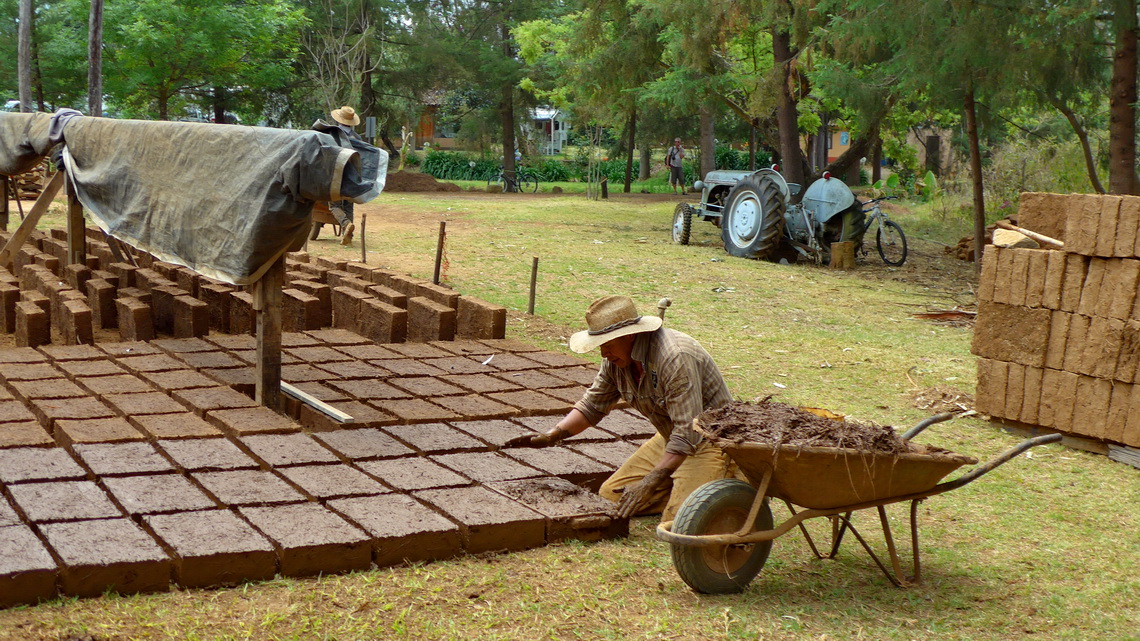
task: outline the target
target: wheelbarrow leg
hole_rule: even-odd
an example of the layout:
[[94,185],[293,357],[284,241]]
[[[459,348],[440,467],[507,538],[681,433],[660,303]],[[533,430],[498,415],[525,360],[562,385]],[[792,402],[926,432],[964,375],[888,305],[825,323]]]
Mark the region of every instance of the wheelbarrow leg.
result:
[[920,568],[919,541],[917,526],[917,504],[921,499],[911,500],[911,519],[912,551],[914,575],[909,579],[902,574],[900,561],[889,524],[886,517],[885,509],[882,505],[877,508],[879,512],[881,524],[894,572],[887,568],[855,527],[850,521],[851,512],[840,517],[848,526],[852,533],[890,582],[897,587],[909,587],[918,583],[921,575]]
[[[821,559],[834,559],[837,554],[848,526],[848,520],[851,516],[851,512],[847,512],[844,518],[834,514],[828,517],[832,527],[831,547],[829,553],[825,555],[819,552],[813,538],[805,525],[805,521],[802,521],[797,524],[803,536],[816,558]],[[783,501],[793,517],[798,513],[789,502]]]

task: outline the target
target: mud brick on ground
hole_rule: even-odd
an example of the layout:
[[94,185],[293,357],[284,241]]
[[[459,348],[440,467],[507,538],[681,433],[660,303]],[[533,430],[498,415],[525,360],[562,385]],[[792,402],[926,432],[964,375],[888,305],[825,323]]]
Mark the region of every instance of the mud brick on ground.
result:
[[426,399],[466,419],[481,419],[504,418],[517,414],[517,410],[513,407],[476,394],[472,395],[433,397]]
[[473,553],[502,550],[509,551],[537,547],[545,543],[545,518],[540,514],[505,496],[482,487],[461,488],[419,491],[415,493],[416,497],[429,503],[462,525],[466,552]]
[[122,514],[101,488],[91,481],[53,481],[47,482],[24,483],[13,485],[8,488],[14,501],[30,522],[42,523],[118,517]]
[[[391,414],[365,403],[354,401],[338,401],[327,403],[332,407],[353,417],[352,427],[375,427],[396,424],[400,422],[398,418]],[[313,431],[327,431],[340,429],[345,425],[308,405],[300,405],[301,412],[298,421],[307,428]]]
[[412,498],[404,495],[390,494],[385,495],[329,501],[328,506],[368,533],[372,540],[373,561],[377,566],[382,567],[408,562],[421,562],[450,558],[462,552],[462,537],[458,525]]
[[265,470],[230,470],[226,471],[193,473],[193,477],[209,492],[226,506],[255,506],[305,502],[305,497],[275,474]]
[[140,374],[142,378],[152,383],[160,389],[170,391],[184,389],[208,387],[217,387],[216,381],[199,372],[184,370],[174,370],[166,372],[147,372]]
[[174,398],[188,409],[200,416],[204,415],[215,410],[244,408],[258,406],[252,399],[228,387],[207,387],[177,390],[172,392]]
[[208,510],[164,515],[148,516],[144,521],[172,551],[175,581],[184,588],[209,587],[236,583],[271,579],[276,573],[276,555],[272,544],[238,516],[227,510]]
[[386,378],[390,376],[390,373],[383,369],[367,363],[359,361],[348,361],[346,362],[328,362],[319,364],[318,368],[345,380],[362,379],[371,379]]
[[483,339],[500,339],[505,337],[506,319],[506,308],[472,297],[460,296],[455,306],[456,310],[456,336],[460,338]]
[[60,448],[15,448],[0,450],[0,482],[11,484],[24,482],[78,480],[87,478],[87,473],[68,452]]
[[307,434],[296,433],[281,435],[262,435],[246,436],[240,439],[240,443],[257,457],[272,467],[320,463],[331,463],[339,460],[333,453]]
[[480,393],[522,390],[522,387],[515,383],[485,374],[464,374],[462,375],[450,375],[440,376],[441,380],[464,388],[472,392]]
[[1046,309],[1031,309],[995,303],[981,303],[978,311],[972,350],[974,354],[987,358],[1037,367],[1043,367],[1048,343],[1051,312]]
[[387,359],[368,361],[374,365],[382,368],[397,376],[438,376],[446,374],[443,370],[412,358],[400,358],[396,359]]
[[185,477],[179,474],[170,473],[112,478],[108,478],[103,481],[108,490],[130,515],[146,515],[193,511],[213,508],[217,507],[216,503],[195,486]]
[[358,460],[392,458],[414,454],[413,450],[390,435],[378,429],[372,428],[362,429],[345,429],[314,434],[315,438],[319,440],[345,458],[351,460]]
[[407,399],[378,399],[370,401],[372,405],[384,412],[396,417],[400,422],[411,423],[436,422],[462,418],[461,416],[440,406],[421,399],[409,398]]
[[195,438],[176,440],[161,440],[157,442],[158,447],[165,452],[182,469],[191,472],[216,471],[247,470],[259,468],[259,463],[226,438]]
[[539,513],[546,517],[546,543],[552,543],[569,540],[595,541],[628,536],[629,520],[616,517],[616,505],[592,492],[563,479],[542,478],[491,483],[487,488],[502,494]]
[[[603,428],[594,427],[584,430],[576,435],[568,437],[562,441],[568,444],[578,443],[615,441],[620,437]],[[558,414],[528,417],[516,417],[511,420],[535,432],[547,432],[556,425],[561,418]]]
[[248,292],[235,291],[229,293],[229,332],[236,334],[248,334],[252,336],[256,329],[256,313],[253,308],[253,298]]
[[121,335],[127,341],[145,341],[155,339],[155,332],[154,321],[150,306],[136,298],[125,298],[121,297],[115,300],[117,325]]
[[518,391],[489,393],[485,395],[496,401],[518,408],[520,415],[525,416],[554,414],[568,411],[572,408],[572,404],[532,390],[522,390]]
[[15,309],[15,339],[17,346],[34,347],[45,344],[50,342],[51,337],[50,318],[48,313],[33,303],[24,301],[16,304]]
[[55,423],[53,430],[56,441],[62,445],[70,445],[82,443],[104,443],[123,442],[144,440],[145,436],[123,419],[119,417],[107,418],[60,420]]
[[400,458],[358,462],[358,467],[372,476],[399,490],[405,491],[470,485],[471,481],[452,470],[424,457],[415,456]]
[[452,421],[452,426],[485,442],[494,447],[501,447],[512,438],[532,433],[532,430],[524,428],[515,423],[505,420],[477,420],[473,421]]
[[549,388],[567,387],[574,384],[560,377],[549,374],[542,370],[521,370],[519,371],[502,371],[494,374],[499,378],[515,383],[524,388],[533,390]]
[[468,451],[487,450],[487,445],[481,441],[444,423],[420,423],[416,424],[389,426],[384,430],[414,449],[424,453],[432,454]]
[[1025,366],[1015,363],[1009,363],[1007,371],[1007,380],[1005,398],[1005,406],[1004,411],[999,414],[1006,417],[1017,419],[1020,415],[1024,396],[1024,376]]
[[[95,372],[90,375],[81,375],[74,378],[75,382],[87,389],[97,396],[128,393],[144,393],[153,391],[153,387],[141,378],[134,375],[125,373],[121,368],[114,366],[121,374],[104,375],[115,371],[109,369]],[[189,372],[179,372],[184,375]]]
[[201,352],[185,353],[176,355],[178,359],[195,369],[221,369],[243,367],[246,363],[231,355],[221,351],[205,351]]
[[88,396],[88,392],[69,380],[60,378],[25,381],[13,381],[9,383],[18,396],[24,399],[52,399],[75,398]]
[[55,445],[55,440],[35,421],[12,422],[0,423],[0,449],[27,446],[46,446]]
[[150,535],[129,519],[119,519],[84,521],[43,525],[41,529],[49,545],[63,562],[60,585],[64,594],[74,596],[96,596],[113,587],[116,592],[124,594],[167,590],[171,575],[171,561]]
[[166,472],[174,469],[169,462],[151,444],[143,442],[128,442],[109,444],[77,444],[72,447],[75,454],[92,472],[97,477]]
[[307,495],[315,500],[323,501],[334,499],[362,496],[369,496],[390,493],[390,489],[357,469],[346,464],[340,463],[329,465],[307,465],[284,468],[278,470],[284,477],[297,486]]
[[240,513],[274,543],[278,554],[281,574],[287,576],[306,576],[315,574],[344,572],[368,568],[371,564],[372,550],[371,539],[365,532],[355,527],[333,512],[320,505],[310,503],[297,505],[241,508]]
[[234,436],[243,436],[252,434],[281,435],[300,431],[300,425],[293,421],[265,407],[259,406],[240,408],[211,410],[206,413],[206,420],[223,431]]
[[556,476],[592,490],[597,490],[612,471],[610,467],[597,462],[564,446],[554,446],[540,450],[528,448],[514,448],[505,450],[506,454],[551,476]]
[[41,600],[50,599],[56,595],[56,581],[59,574],[58,566],[50,554],[31,529],[21,523],[0,527],[0,609],[22,604],[33,604]]
[[484,483],[495,481],[545,476],[544,472],[527,465],[516,459],[499,452],[469,452],[434,456],[433,460],[452,469],[477,482]]
[[597,443],[578,443],[568,444],[567,448],[607,465],[614,471],[621,466],[639,447],[624,441],[612,441]]
[[360,301],[360,317],[357,325],[361,334],[371,340],[381,343],[402,343],[409,338],[409,316],[407,311],[377,299],[365,298]]

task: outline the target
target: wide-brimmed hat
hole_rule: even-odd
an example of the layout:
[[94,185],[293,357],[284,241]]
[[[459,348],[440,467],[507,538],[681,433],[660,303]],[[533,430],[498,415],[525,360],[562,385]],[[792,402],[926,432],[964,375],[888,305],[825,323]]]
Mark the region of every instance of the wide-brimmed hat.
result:
[[656,316],[642,316],[638,314],[632,299],[626,296],[605,296],[594,301],[587,310],[586,317],[588,329],[574,334],[569,338],[569,346],[575,353],[586,353],[613,339],[635,333],[654,331],[661,327],[662,319]]
[[339,109],[334,110],[330,113],[332,118],[339,123],[350,126],[357,126],[360,122],[360,118],[352,106],[343,106]]

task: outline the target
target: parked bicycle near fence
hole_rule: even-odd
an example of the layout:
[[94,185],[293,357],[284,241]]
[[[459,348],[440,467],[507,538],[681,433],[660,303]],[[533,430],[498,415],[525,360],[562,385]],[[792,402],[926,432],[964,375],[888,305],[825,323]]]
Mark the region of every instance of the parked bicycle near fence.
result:
[[536,193],[540,182],[535,174],[524,168],[516,167],[514,179],[508,178],[501,167],[498,174],[488,180],[488,186],[499,185],[504,192],[511,191],[526,193]]
[[[883,201],[898,198],[895,196],[887,196],[868,201],[863,204],[863,213],[871,212],[864,227],[864,235],[877,221],[878,227],[876,234],[876,247],[880,256],[885,263],[892,266],[900,266],[905,263],[908,253],[908,249],[906,237],[900,225],[890,219],[886,211],[881,209],[879,203]],[[867,250],[864,244],[863,250],[864,256]]]

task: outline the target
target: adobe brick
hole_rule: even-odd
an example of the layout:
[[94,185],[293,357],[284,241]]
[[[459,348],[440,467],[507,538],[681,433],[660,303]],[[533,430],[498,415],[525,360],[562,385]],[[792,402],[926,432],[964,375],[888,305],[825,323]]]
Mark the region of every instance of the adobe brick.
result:
[[187,295],[174,297],[173,306],[173,336],[180,338],[187,338],[204,336],[209,333],[209,307],[206,303]]
[[312,503],[296,505],[240,508],[241,514],[270,539],[277,549],[281,574],[287,576],[307,576],[316,574],[344,572],[368,568],[371,564],[371,541],[368,535],[325,507]]
[[7,333],[14,333],[16,329],[16,305],[20,299],[20,290],[18,286],[6,283],[0,283],[0,331]]
[[487,485],[488,489],[502,494],[546,516],[546,543],[553,543],[571,539],[592,541],[628,536],[629,520],[617,518],[615,504],[587,489],[561,478],[543,478],[497,482]]
[[102,329],[110,329],[117,328],[116,290],[107,280],[92,278],[86,282],[86,288],[88,299],[88,304],[91,309],[93,326]]
[[456,310],[445,306],[426,298],[417,296],[408,299],[408,342],[422,342],[454,339],[456,331]]
[[20,524],[13,524],[0,528],[0,609],[23,604],[34,604],[41,600],[53,598],[56,594],[56,581],[59,574],[58,566],[48,551],[28,526]]
[[147,474],[138,476],[104,478],[103,482],[111,493],[130,515],[145,515],[208,509],[217,507],[216,503],[180,474]]
[[1127,319],[1131,317],[1131,313],[1134,306],[1137,289],[1140,285],[1140,260],[1127,259],[1119,261],[1116,286],[1107,309],[1107,315],[1119,319]]
[[242,291],[234,291],[230,293],[229,318],[230,333],[256,335],[256,313],[253,307],[253,299],[250,293]]
[[48,542],[63,562],[60,585],[64,594],[75,596],[98,596],[109,589],[124,594],[167,590],[171,576],[171,561],[150,535],[129,519],[119,519],[83,521],[45,525],[41,528]]
[[199,298],[207,304],[210,327],[217,331],[229,333],[230,329],[230,294],[232,287],[210,283],[200,283],[199,290]]
[[179,296],[183,296],[187,293],[175,285],[164,285],[151,287],[152,300],[151,304],[156,333],[173,334],[174,324],[174,299]]
[[60,331],[66,344],[72,345],[83,344],[92,344],[94,340],[92,316],[92,311],[85,300],[69,300],[64,302],[61,308],[61,316]]
[[186,267],[179,267],[175,272],[174,279],[178,286],[185,291],[191,296],[197,298],[200,284],[200,276],[192,270]]
[[347,266],[347,261],[340,261],[326,257],[320,256],[311,256],[310,260],[310,264],[320,268],[325,271],[334,270],[345,271]]
[[378,343],[403,343],[407,338],[409,318],[407,311],[396,306],[375,298],[365,298],[360,300],[360,312],[358,322],[358,328],[361,335]]
[[1090,262],[1087,257],[1072,253],[1066,253],[1066,263],[1064,281],[1062,285],[1061,302],[1060,309],[1069,312],[1076,312],[1080,304],[1083,293],[1084,284],[1087,276]]
[[34,347],[49,343],[51,339],[50,316],[41,307],[31,302],[24,301],[16,304],[15,309],[15,341],[17,346]]
[[381,285],[372,285],[366,291],[379,300],[386,303],[402,309],[406,309],[408,297],[403,293],[388,287]]
[[1068,205],[1067,200],[1068,196],[1063,194],[1031,192],[1022,192],[1019,200],[1018,223],[1025,228],[1059,240],[1064,241]]
[[146,442],[124,442],[120,443],[76,444],[72,446],[74,452],[97,477],[117,476],[171,472],[175,470],[170,462],[157,451],[154,446]]
[[1095,255],[1103,257],[1110,257],[1115,255],[1116,233],[1120,213],[1121,197],[1116,195],[1103,195],[1102,200],[1101,215],[1098,223],[1095,250]]
[[145,517],[145,522],[172,551],[175,581],[184,588],[198,588],[271,579],[276,573],[276,556],[271,543],[238,516],[227,510],[211,510]]
[[272,472],[264,470],[229,470],[223,471],[194,473],[193,477],[226,506],[255,506],[305,502],[305,497]]
[[422,284],[428,284],[430,281],[423,279],[410,276],[410,275],[392,273],[388,275],[386,283],[379,283],[401,292],[411,298],[419,295],[417,287]]
[[85,265],[75,264],[69,264],[64,269],[66,282],[73,288],[81,291],[85,291],[85,286],[87,281],[92,278],[92,270]]
[[1119,217],[1117,222],[1116,233],[1113,255],[1117,257],[1131,258],[1138,255],[1135,251],[1135,246],[1138,239],[1137,231],[1140,226],[1140,197],[1126,195],[1122,197],[1119,209]]
[[[228,434],[235,436],[242,436],[252,434],[278,434],[295,433],[300,431],[300,424],[265,407],[257,406],[229,409],[210,410],[206,415],[206,420]],[[283,439],[298,438],[305,435],[290,435],[277,437]],[[331,455],[324,460],[336,460]]]
[[0,424],[0,449],[27,446],[51,446],[56,444],[50,435],[34,420],[14,422],[8,422]]
[[316,312],[316,317],[313,321],[319,327],[329,327],[332,323],[332,289],[327,285],[319,282],[303,281],[296,281],[291,284],[291,288],[301,291],[317,298],[319,302],[319,306]]
[[100,487],[91,481],[58,481],[38,483],[24,483],[11,486],[9,490],[14,500],[30,522],[41,523],[117,517],[123,515]]
[[330,465],[305,465],[281,468],[278,471],[311,498],[323,502],[331,499],[388,494],[391,490],[357,469],[342,463]]
[[390,435],[378,429],[372,428],[357,429],[353,428],[313,434],[313,436],[335,451],[341,456],[347,459],[354,460],[393,458],[411,455],[414,451]]
[[337,286],[332,288],[332,327],[356,331],[359,327],[359,322],[361,313],[361,301],[369,298],[367,294],[347,286]]
[[125,298],[121,297],[115,300],[117,322],[120,334],[124,341],[148,341],[155,339],[155,327],[151,307],[137,298]]
[[283,304],[282,327],[284,331],[295,332],[321,328],[323,320],[321,316],[321,302],[317,297],[295,288],[282,289]]
[[177,466],[189,472],[255,469],[259,467],[258,463],[226,438],[187,438],[183,439],[160,440],[157,445],[170,456]]
[[1087,256],[1094,255],[1097,243],[1097,232],[1100,221],[1102,204],[1100,195],[1086,194],[1071,194],[1066,201],[1066,212],[1065,247],[1066,251]]
[[117,298],[134,298],[139,300],[150,306],[152,302],[152,296],[150,292],[136,287],[129,287],[125,288],[119,288],[117,291]]
[[492,304],[473,297],[463,296],[458,299],[456,326],[456,334],[457,338],[482,339],[500,339],[505,337],[506,319],[506,308],[501,306]]
[[470,553],[503,550],[520,550],[539,546],[545,544],[545,520],[542,515],[507,497],[482,487],[419,491],[413,495],[426,501],[461,524],[464,534],[466,551]]
[[415,290],[415,295],[427,298],[439,304],[452,309],[456,309],[460,296],[458,292],[449,288],[429,282],[418,284]]
[[[982,264],[980,272],[979,289],[977,295],[979,301],[993,301],[997,267],[998,253],[999,248],[993,247],[983,253]],[[460,336],[463,336],[462,331],[462,308],[460,308],[461,319],[460,320]],[[461,302],[466,297],[461,297]]]
[[372,540],[374,562],[381,567],[403,563],[420,562],[449,558],[462,552],[462,539],[458,525],[408,496],[392,494],[330,501],[328,506],[368,532]]

